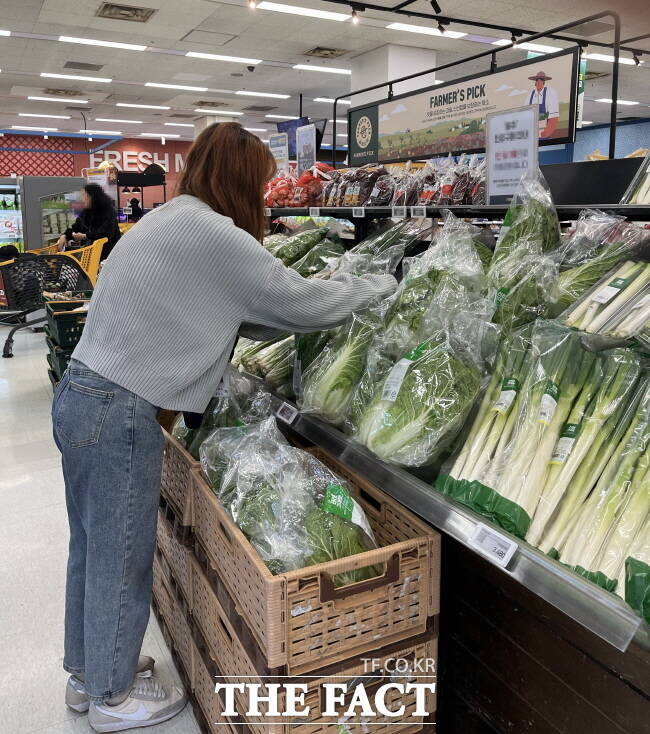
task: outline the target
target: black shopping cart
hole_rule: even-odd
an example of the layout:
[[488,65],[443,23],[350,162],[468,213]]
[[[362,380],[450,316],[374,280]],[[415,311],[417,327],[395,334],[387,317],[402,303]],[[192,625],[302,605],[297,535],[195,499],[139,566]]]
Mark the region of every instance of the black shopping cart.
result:
[[[3,347],[3,357],[13,357],[13,337],[17,330],[40,324],[46,320],[44,316],[26,321],[27,316],[43,308],[43,292],[92,291],[92,283],[78,261],[66,255],[55,254],[33,255],[26,254],[14,260],[0,264],[0,324],[16,324],[9,333]],[[7,313],[5,317],[1,315],[3,311]]]

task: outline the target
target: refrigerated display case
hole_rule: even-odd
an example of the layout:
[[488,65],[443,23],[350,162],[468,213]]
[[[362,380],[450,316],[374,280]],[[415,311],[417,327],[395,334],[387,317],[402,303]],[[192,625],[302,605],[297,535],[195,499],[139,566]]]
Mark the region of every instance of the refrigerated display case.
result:
[[73,224],[77,216],[77,212],[80,207],[78,200],[78,193],[76,187],[72,190],[61,192],[44,196],[39,198],[41,221],[42,246],[45,246],[54,242]]

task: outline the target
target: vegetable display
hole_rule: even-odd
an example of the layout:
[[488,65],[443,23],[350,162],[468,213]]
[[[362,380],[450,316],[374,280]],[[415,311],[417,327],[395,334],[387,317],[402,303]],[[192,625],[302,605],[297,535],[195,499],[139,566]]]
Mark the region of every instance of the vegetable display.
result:
[[311,249],[301,258],[292,264],[290,267],[306,278],[321,272],[326,269],[333,269],[340,258],[345,253],[345,249],[342,244],[326,239],[317,244]]

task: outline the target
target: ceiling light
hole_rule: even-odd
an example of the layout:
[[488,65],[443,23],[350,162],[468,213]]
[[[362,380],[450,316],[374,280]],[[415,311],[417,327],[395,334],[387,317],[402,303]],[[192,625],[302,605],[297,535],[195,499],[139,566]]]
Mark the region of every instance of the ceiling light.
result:
[[65,103],[69,103],[73,102],[79,104],[87,104],[89,100],[81,99],[61,98],[51,97],[29,96],[26,99],[34,101],[47,101]]
[[[338,124],[348,124],[348,121],[345,119],[337,119],[336,122]],[[332,119],[329,120],[330,123],[334,123],[334,120]]]
[[[314,98],[314,102],[330,103],[334,104],[334,98],[328,98],[320,97],[318,98]],[[347,100],[339,99],[337,104],[346,105],[351,105],[351,101]]]
[[[602,54],[598,53],[584,53],[582,57],[592,60],[602,61],[607,62],[614,63],[615,57],[611,55]],[[631,59],[619,56],[619,63],[627,65],[635,65],[634,59]]]
[[[392,23],[386,26],[387,29],[395,30],[439,36],[444,35],[438,28],[433,28],[402,23]],[[467,33],[444,29],[444,34],[447,37],[453,39],[461,38],[467,35]]]
[[72,43],[86,45],[99,46],[122,49],[125,50],[144,51],[148,47],[145,45],[133,44],[98,40],[64,36],[59,36],[58,40],[61,42]]
[[205,59],[253,65],[257,65],[263,61],[260,59],[255,59],[222,55],[191,51],[184,54],[188,57]]
[[0,30],[0,36],[9,36],[11,35],[11,31],[7,30]]
[[244,112],[234,111],[222,110],[207,108],[195,108],[194,112],[200,112],[217,115],[232,116],[243,116]]
[[586,120],[582,120],[581,123],[584,127],[584,125],[590,125],[594,123],[591,121]]
[[151,105],[147,104],[123,103],[116,103],[116,106],[120,107],[133,108],[151,109],[160,110],[169,110],[172,108],[168,106]]
[[51,115],[45,114],[23,113],[19,113],[18,116],[21,117],[49,118],[54,119],[71,119],[71,117],[66,115]]
[[642,63],[639,58],[639,54],[638,56],[637,53],[634,53],[633,56],[633,60],[636,66],[640,65],[640,63]]
[[108,83],[112,82],[112,78],[103,78],[87,76],[71,75],[66,74],[50,73],[41,73],[40,76],[47,78],[66,79],[70,80],[85,81],[101,83]]
[[236,92],[237,95],[257,97],[264,97],[282,99],[289,99],[291,95],[274,93],[256,92],[252,91],[241,90]]
[[257,9],[268,10],[278,12],[298,15],[336,21],[344,21],[349,19],[351,15],[335,12],[318,10],[311,8],[282,4],[264,0],[257,5]]
[[150,87],[170,89],[175,89],[188,91],[205,92],[209,89],[205,87],[201,87],[160,83],[146,82],[145,85],[146,87]]
[[165,122],[164,125],[166,126],[185,127],[190,128],[194,128],[194,124],[182,123]]
[[513,33],[511,40],[503,39],[499,39],[492,42],[492,45],[503,46],[510,46],[514,41],[516,48],[542,53],[553,53],[561,50],[563,48],[541,44],[525,42],[517,42],[516,37]]
[[441,35],[444,35],[445,33],[445,29],[441,22],[439,22],[437,28],[437,29]]
[[257,4],[256,0],[249,0],[248,4],[249,8],[253,10],[256,9],[257,5]]
[[338,68],[332,67],[316,66],[308,64],[296,64],[291,68],[298,70],[312,71],[337,74],[351,75],[352,71],[349,69]]
[[122,119],[112,118],[95,118],[95,120],[101,122],[118,123],[139,124],[143,124],[143,121],[135,120]]
[[161,134],[153,133],[141,133],[140,135],[141,137],[162,138],[179,138],[182,137],[178,134],[171,134],[165,133]]
[[301,119],[297,116],[278,115],[276,114],[266,114],[265,117],[270,119],[289,120],[296,120]]
[[100,130],[96,130],[82,129],[78,131],[83,134],[96,135],[118,135],[120,136],[124,134],[120,131]]
[[348,135],[346,134],[337,134],[337,137],[344,138],[346,138],[347,140]]
[[359,17],[356,9],[353,9],[352,12],[351,16],[351,20],[353,24],[358,25],[359,23]]
[[[617,101],[617,105],[625,105],[632,106],[640,104],[638,101],[631,101],[619,99]],[[594,100],[595,102],[612,104],[612,98],[601,98]]]
[[269,130],[266,128],[252,128],[246,127],[245,130],[251,132],[266,132]]
[[58,128],[42,127],[34,127],[28,126],[12,125],[11,128],[18,130],[25,130],[43,132],[47,132],[58,131]]

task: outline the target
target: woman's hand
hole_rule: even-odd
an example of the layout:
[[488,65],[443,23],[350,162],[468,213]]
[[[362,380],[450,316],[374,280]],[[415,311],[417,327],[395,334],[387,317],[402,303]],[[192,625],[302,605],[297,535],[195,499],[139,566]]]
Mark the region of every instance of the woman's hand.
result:
[[57,241],[57,245],[60,251],[62,251],[65,247],[67,243],[67,239],[65,235],[66,234],[62,234]]
[[76,233],[76,232],[72,234],[73,239],[77,242],[80,242],[85,240],[86,238],[86,234],[82,233]]

